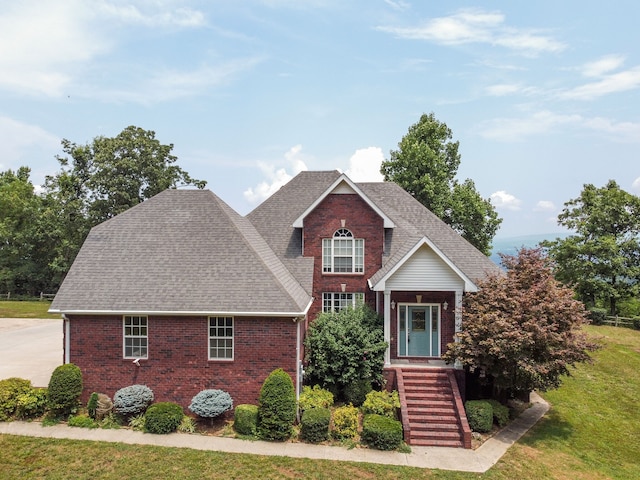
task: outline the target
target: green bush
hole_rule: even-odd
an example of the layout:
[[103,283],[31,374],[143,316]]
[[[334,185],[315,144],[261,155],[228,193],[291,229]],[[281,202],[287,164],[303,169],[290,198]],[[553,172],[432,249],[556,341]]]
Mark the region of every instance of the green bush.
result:
[[389,417],[390,418],[395,419],[397,410],[400,406],[399,396],[397,391],[389,392],[385,390],[381,391],[372,391],[367,394],[364,402],[362,405],[363,414],[375,414]]
[[329,428],[331,417],[331,412],[328,408],[318,407],[306,409],[304,412],[301,419],[301,428],[300,432],[303,439],[312,443],[318,443],[327,440],[329,436]]
[[603,325],[606,319],[608,312],[606,309],[598,308],[591,308],[588,313],[588,317],[591,321],[593,325]]
[[269,440],[283,441],[287,439],[291,436],[293,423],[296,417],[296,397],[293,382],[290,376],[283,369],[276,369],[265,379],[260,392],[259,400],[258,433],[262,438]]
[[332,437],[338,440],[351,439],[355,438],[358,433],[358,427],[359,409],[350,404],[348,405],[336,408],[333,413],[333,420],[331,433]]
[[476,432],[488,432],[492,429],[493,423],[493,409],[490,403],[484,400],[473,400],[465,402],[465,410],[470,429]]
[[334,402],[334,395],[329,391],[320,387],[319,385],[315,385],[312,387],[308,386],[304,386],[299,398],[299,406],[302,411],[305,411],[311,408],[330,408]]
[[360,379],[362,380],[355,381],[345,386],[343,390],[343,394],[346,402],[358,407],[362,405],[366,399],[367,394],[372,391],[372,386],[370,381],[365,379]]
[[365,416],[363,422],[362,440],[369,445],[380,450],[393,450],[399,447],[403,440],[403,435],[402,424],[398,421],[382,415],[372,414]]
[[14,377],[3,380],[0,380],[0,421],[6,421],[15,414],[19,396],[27,393],[31,391],[31,381],[21,378]]
[[83,389],[82,374],[79,367],[71,363],[57,366],[52,374],[49,383],[47,401],[49,410],[53,415],[62,416],[67,416],[72,413],[76,412],[79,405],[79,399]]
[[154,395],[151,389],[145,385],[137,384],[122,388],[115,393],[113,400],[113,406],[116,413],[126,417],[133,416],[144,412],[154,399]]
[[129,418],[128,423],[129,427],[136,431],[144,431],[145,429],[146,422],[145,415],[141,413],[141,414],[136,415]]
[[98,394],[97,392],[93,392],[90,396],[88,401],[87,404],[87,410],[90,417],[94,419],[96,418],[96,410],[98,406]]
[[94,419],[86,415],[73,415],[68,418],[67,424],[72,427],[89,428],[97,428],[98,426]]
[[349,308],[336,312],[321,313],[310,325],[305,341],[306,361],[306,375],[311,384],[317,384],[333,392],[342,392],[346,386],[361,380],[367,380],[373,383],[381,384],[383,380],[384,356],[387,344],[384,340],[381,318],[365,304],[353,309]]
[[207,389],[200,392],[193,397],[191,403],[188,408],[192,412],[201,417],[208,418],[214,418],[233,408],[233,401],[229,393],[225,391],[216,389]]
[[181,423],[184,416],[184,412],[181,406],[171,402],[161,402],[152,405],[146,410],[145,417],[145,427],[146,431],[156,434],[167,434],[176,431]]
[[234,422],[233,426],[236,432],[242,435],[255,435],[257,431],[258,415],[258,406],[249,404],[242,404],[235,407],[234,418]]
[[15,413],[16,417],[22,420],[36,418],[41,416],[45,413],[47,404],[47,388],[32,388],[26,393],[20,394],[17,398],[16,405],[16,409]]
[[510,412],[508,407],[502,404],[496,400],[492,399],[488,401],[492,407],[493,419],[499,427],[503,427],[508,424],[510,416]]
[[185,415],[181,421],[180,425],[178,427],[178,432],[185,433],[194,433],[196,430],[196,424],[193,418],[189,417],[190,416]]

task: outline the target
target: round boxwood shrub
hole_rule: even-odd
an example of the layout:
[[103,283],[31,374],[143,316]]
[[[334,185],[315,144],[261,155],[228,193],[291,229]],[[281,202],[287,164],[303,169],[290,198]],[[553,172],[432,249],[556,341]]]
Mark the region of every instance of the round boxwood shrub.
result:
[[283,369],[279,368],[270,373],[263,383],[260,393],[259,400],[258,433],[261,437],[268,440],[283,441],[288,439],[291,435],[293,423],[296,417],[296,397],[293,382],[290,376]]
[[493,408],[489,402],[482,400],[470,400],[465,403],[465,409],[469,426],[472,431],[483,433],[484,432],[488,432],[492,429],[493,423]]
[[116,413],[127,417],[136,415],[144,412],[154,399],[154,395],[151,389],[145,385],[136,384],[121,389],[116,392],[113,399],[113,406]]
[[57,367],[53,372],[50,378],[47,394],[47,405],[51,413],[57,416],[66,416],[77,411],[79,404],[79,400],[83,387],[82,374],[80,368],[74,364],[68,363]]
[[340,440],[347,439],[352,439],[356,437],[358,433],[359,409],[350,404],[336,408],[333,413],[333,421],[331,434],[333,438]]
[[191,403],[188,408],[192,412],[201,417],[208,418],[214,418],[233,408],[233,401],[229,393],[222,390],[214,389],[208,389],[200,392],[193,397]]
[[257,431],[258,417],[258,405],[242,404],[235,407],[234,418],[234,422],[233,426],[236,432],[242,435],[255,435]]
[[152,405],[148,408],[145,414],[145,427],[146,431],[156,434],[167,434],[176,431],[183,420],[184,412],[181,406],[171,402],[162,402]]
[[510,414],[509,408],[498,401],[494,399],[488,400],[488,401],[492,407],[493,417],[494,421],[499,427],[503,427],[509,422]]
[[5,421],[12,417],[16,411],[18,404],[18,398],[22,395],[28,393],[31,389],[31,381],[21,378],[13,377],[6,379],[0,380],[0,421]]
[[367,394],[372,391],[372,386],[370,381],[361,379],[350,383],[345,386],[343,390],[343,394],[346,402],[358,407],[362,405],[365,402]]
[[311,408],[304,411],[301,421],[301,437],[306,440],[312,443],[317,443],[327,440],[329,435],[329,428],[331,417],[331,411],[327,408],[320,407],[316,408]]
[[298,400],[300,409],[304,411],[311,408],[330,408],[334,402],[334,395],[329,391],[320,387],[319,385],[315,385],[312,387],[308,386],[304,386]]
[[402,424],[398,421],[382,415],[375,414],[365,415],[363,422],[362,440],[372,447],[381,450],[393,450],[399,447],[403,440],[403,435]]

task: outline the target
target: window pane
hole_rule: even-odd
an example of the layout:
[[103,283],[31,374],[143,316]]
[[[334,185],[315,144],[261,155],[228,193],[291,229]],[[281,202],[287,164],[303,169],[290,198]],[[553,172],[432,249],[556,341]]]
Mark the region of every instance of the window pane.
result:
[[233,317],[210,317],[209,322],[209,359],[233,359]]

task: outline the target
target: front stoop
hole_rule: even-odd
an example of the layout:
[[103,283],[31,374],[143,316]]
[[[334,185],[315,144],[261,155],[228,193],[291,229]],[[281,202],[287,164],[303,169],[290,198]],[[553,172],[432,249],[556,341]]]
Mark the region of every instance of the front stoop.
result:
[[471,448],[471,435],[454,373],[451,369],[404,367],[396,369],[398,388],[401,404],[401,413],[406,442],[410,445],[421,446],[439,446],[465,448]]

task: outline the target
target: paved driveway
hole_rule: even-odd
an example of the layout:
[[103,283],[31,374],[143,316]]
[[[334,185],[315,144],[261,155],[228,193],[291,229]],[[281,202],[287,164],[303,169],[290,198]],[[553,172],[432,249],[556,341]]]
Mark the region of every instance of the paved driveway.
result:
[[61,319],[0,319],[0,379],[17,377],[31,380],[33,386],[40,387],[48,386],[51,374],[55,368],[63,363],[63,323]]

